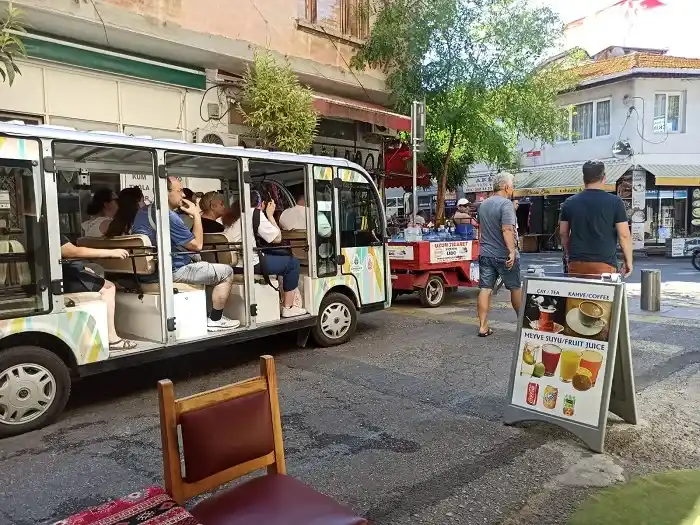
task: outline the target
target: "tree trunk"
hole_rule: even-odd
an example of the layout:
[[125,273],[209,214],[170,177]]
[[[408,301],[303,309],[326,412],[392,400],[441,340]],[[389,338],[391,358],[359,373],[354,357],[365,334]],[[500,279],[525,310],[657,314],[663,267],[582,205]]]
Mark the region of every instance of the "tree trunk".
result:
[[436,209],[436,223],[439,225],[445,223],[445,197],[447,189],[447,180],[450,160],[454,147],[455,133],[452,131],[449,141],[441,174],[438,183],[438,187]]

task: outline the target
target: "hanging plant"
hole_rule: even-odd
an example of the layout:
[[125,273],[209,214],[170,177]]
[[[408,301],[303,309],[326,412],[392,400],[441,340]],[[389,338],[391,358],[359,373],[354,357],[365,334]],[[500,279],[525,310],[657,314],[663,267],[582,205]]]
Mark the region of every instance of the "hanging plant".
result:
[[310,89],[302,86],[289,63],[279,64],[270,52],[260,52],[255,54],[253,66],[247,69],[244,79],[244,86],[241,92],[238,109],[244,118],[244,122],[253,130],[265,148],[297,153],[304,153],[310,150],[317,130],[318,116],[313,107],[313,95]]

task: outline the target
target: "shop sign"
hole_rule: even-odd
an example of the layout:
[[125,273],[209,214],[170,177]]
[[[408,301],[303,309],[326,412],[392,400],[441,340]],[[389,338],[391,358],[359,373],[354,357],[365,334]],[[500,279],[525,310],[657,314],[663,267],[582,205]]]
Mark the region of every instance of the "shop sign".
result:
[[637,418],[632,369],[625,285],[618,277],[598,280],[539,276],[525,279],[525,304],[520,313],[518,327],[519,335],[510,376],[505,423],[529,420],[547,421],[567,429],[579,437],[594,451],[603,452],[608,410],[617,414],[630,423],[636,424]]
[[633,249],[640,250],[644,248],[645,234],[646,210],[646,171],[641,169],[635,169],[632,173],[632,189],[630,218],[632,222],[631,229],[632,241]]
[[397,245],[388,245],[388,253],[389,259],[398,260],[414,260],[414,255],[413,246]]
[[451,242],[430,242],[430,263],[439,263],[463,261],[470,261],[472,258],[472,241],[455,241]]
[[656,176],[655,179],[657,186],[679,186],[683,187],[694,186],[700,186],[700,176],[690,177],[660,177]]
[[664,133],[666,128],[666,119],[665,115],[660,117],[655,117],[653,121],[653,132],[656,133]]
[[155,202],[154,185],[154,179],[153,175],[139,174],[121,174],[121,189],[132,187],[139,187],[143,192],[146,205],[148,205]]
[[[527,188],[515,189],[514,196],[519,197],[550,196],[551,195],[571,195],[579,193],[585,189],[583,186],[570,186],[566,187],[540,188]],[[604,191],[613,192],[616,190],[615,185],[604,185],[603,187]]]
[[463,190],[466,193],[489,192],[493,191],[493,185],[494,175],[489,175],[478,177],[468,178],[464,185]]
[[686,257],[691,256],[696,249],[700,249],[700,238],[673,238],[671,241],[671,257]]

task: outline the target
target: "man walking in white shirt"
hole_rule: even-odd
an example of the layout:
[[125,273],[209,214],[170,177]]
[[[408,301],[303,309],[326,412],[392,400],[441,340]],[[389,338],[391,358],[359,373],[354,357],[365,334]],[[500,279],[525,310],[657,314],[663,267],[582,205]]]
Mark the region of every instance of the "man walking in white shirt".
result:
[[[288,231],[293,230],[302,231],[306,231],[306,215],[305,196],[302,190],[296,199],[296,206],[287,209],[283,211],[279,219],[279,224],[282,230]],[[327,217],[319,210],[317,218],[317,232],[320,237],[329,237],[333,231]]]

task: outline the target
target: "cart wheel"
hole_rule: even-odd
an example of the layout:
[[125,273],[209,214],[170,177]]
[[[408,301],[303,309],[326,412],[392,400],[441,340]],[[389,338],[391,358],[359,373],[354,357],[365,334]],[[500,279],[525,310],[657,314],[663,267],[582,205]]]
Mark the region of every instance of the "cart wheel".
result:
[[400,292],[396,291],[392,291],[392,303],[396,301],[397,299],[401,294]]
[[442,279],[438,276],[433,276],[428,279],[425,287],[419,290],[419,295],[422,305],[426,307],[433,308],[440,306],[443,302],[445,297],[445,287]]

